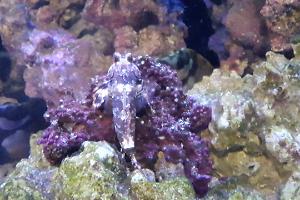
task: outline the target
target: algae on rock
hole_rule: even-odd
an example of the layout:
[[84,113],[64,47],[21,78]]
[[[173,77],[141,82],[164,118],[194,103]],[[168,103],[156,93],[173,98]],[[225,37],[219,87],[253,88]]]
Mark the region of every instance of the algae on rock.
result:
[[51,167],[44,157],[42,152],[41,147],[36,144],[36,140],[40,135],[40,133],[36,134],[32,134],[30,142],[31,146],[31,153],[28,159],[22,159],[16,166],[15,170],[11,173],[0,187],[0,199],[3,200],[9,199],[16,200],[30,199],[31,200],[42,200],[53,199],[53,195],[49,191],[52,186],[51,183],[51,179],[56,170],[56,167]]
[[[248,183],[253,187],[267,195],[276,196],[281,184],[285,182],[289,176],[300,162],[300,61],[298,57],[289,60],[282,55],[269,52],[266,55],[266,61],[253,66],[253,75],[249,74],[241,78],[237,73],[216,69],[210,77],[204,77],[202,81],[196,84],[189,92],[190,95],[203,105],[207,105],[212,107],[212,121],[209,127],[209,131],[208,136],[212,142],[215,173],[221,176],[235,176],[244,175],[248,176]],[[243,165],[253,160],[253,165],[248,169]]]
[[218,199],[227,200],[265,200],[265,198],[258,192],[245,187],[238,186],[238,187],[234,189],[226,188],[219,188],[208,193],[208,195],[203,199],[206,200],[214,200]]
[[0,187],[0,200],[42,200],[63,199],[70,200],[83,199],[124,200],[137,199],[158,199],[175,200],[195,199],[195,193],[192,186],[186,177],[173,177],[161,182],[156,182],[154,172],[148,169],[141,169],[130,172],[126,167],[126,163],[122,157],[111,145],[104,141],[96,142],[84,142],[80,150],[69,157],[65,158],[62,162],[60,166],[50,166],[43,156],[41,148],[37,143],[38,133],[31,136],[31,154],[28,159],[24,159],[18,163],[15,170],[9,176]]
[[82,151],[80,154],[64,159],[54,178],[57,185],[56,189],[59,191],[56,195],[57,199],[107,199],[128,199],[118,191],[119,184],[126,175],[125,168],[122,168],[118,155],[114,149],[106,142],[84,142]]
[[287,182],[283,187],[280,192],[280,200],[300,200],[300,172],[298,168],[292,175],[291,175]]
[[168,180],[157,183],[155,182],[144,182],[134,183],[132,186],[132,192],[136,199],[143,200],[157,200],[161,199],[168,200],[191,200],[195,199],[195,193],[191,185],[187,179],[185,178],[175,178],[177,179]]

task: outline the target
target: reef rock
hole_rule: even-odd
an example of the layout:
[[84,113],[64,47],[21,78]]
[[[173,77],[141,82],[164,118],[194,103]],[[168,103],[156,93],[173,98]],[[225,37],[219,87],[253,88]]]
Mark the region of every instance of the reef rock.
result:
[[296,58],[289,60],[282,55],[268,52],[266,61],[254,67],[253,75],[247,75],[242,78],[235,72],[229,72],[217,69],[213,73],[210,77],[204,77],[202,81],[194,86],[188,93],[201,104],[212,107],[212,121],[209,127],[210,132],[206,136],[211,139],[214,152],[214,167],[220,176],[235,176],[246,175],[249,184],[268,195],[275,195],[281,184],[287,180],[289,173],[293,172],[300,161],[299,118],[299,83],[300,61]]
[[[158,56],[167,55],[169,51],[184,47],[185,26],[180,21],[178,16],[182,10],[179,3],[175,11],[167,2],[129,1],[106,1],[102,0],[74,1],[65,0],[61,1],[5,1],[0,2],[0,32],[3,43],[8,52],[12,57],[12,71],[18,81],[24,76],[26,86],[25,93],[31,97],[40,97],[46,100],[49,106],[57,106],[62,98],[67,94],[73,96],[80,101],[86,96],[86,88],[91,77],[104,73],[111,62],[111,57],[114,51],[131,52],[137,55],[153,55]],[[154,46],[152,41],[159,41]]]
[[0,187],[0,199],[29,199],[53,199],[53,195],[50,191],[51,187],[51,179],[53,175],[57,170],[55,167],[51,167],[44,157],[42,151],[41,147],[37,145],[37,140],[39,136],[35,134],[31,138],[31,153],[28,159],[24,159],[17,164],[15,169],[3,182]]
[[286,183],[283,187],[281,191],[280,192],[280,200],[299,200],[300,198],[300,192],[299,194],[300,188],[300,175],[299,170],[296,170],[289,178]]
[[213,190],[203,199],[206,200],[213,200],[217,199],[228,200],[265,200],[265,198],[258,192],[254,190],[252,190],[246,187],[242,187],[232,188],[220,187],[220,188]]
[[132,190],[135,194],[134,196],[136,199],[143,200],[168,199],[171,200],[191,200],[195,199],[195,193],[188,180],[184,178],[176,178],[176,179],[165,181],[159,182],[161,183],[146,182],[142,182],[136,183],[132,185]]
[[291,51],[291,42],[300,32],[299,30],[300,26],[300,5],[299,1],[295,0],[288,1],[276,0],[267,0],[264,5],[260,12],[263,16],[265,18],[267,26],[269,30],[271,47],[273,51],[282,52],[287,51]]
[[82,152],[78,155],[66,158],[62,163],[54,176],[54,180],[56,180],[55,186],[58,191],[55,192],[55,197],[58,199],[110,199],[114,198],[119,199],[126,199],[124,195],[120,192],[120,182],[126,177],[125,168],[122,167],[117,153],[107,142],[85,142],[82,146]]
[[135,199],[137,196],[140,199],[154,199],[163,196],[166,200],[179,199],[194,199],[195,195],[192,187],[188,180],[184,177],[171,179],[167,181],[155,182],[154,172],[148,169],[140,169],[128,174],[124,163],[125,161],[115,148],[103,141],[97,142],[84,142],[80,150],[75,154],[63,160],[59,167],[52,167],[44,158],[39,145],[35,145],[38,135],[32,135],[32,151],[30,157],[21,161],[17,166],[15,170],[0,186],[0,199],[41,199],[45,200],[56,199],[115,199]]
[[224,1],[219,4],[215,4],[207,0],[206,3],[211,13],[213,25],[217,31],[210,37],[208,46],[217,53],[220,60],[220,67],[226,70],[233,70],[242,75],[245,69],[250,67],[252,63],[259,61],[264,54],[269,49],[268,36],[265,30],[266,28],[265,21],[259,13],[264,4],[263,1],[253,1],[249,0],[233,1],[235,0]]
[[266,52],[270,50],[283,53],[289,57],[292,57],[292,41],[298,37],[299,33],[299,9],[300,5],[298,0],[293,0],[289,1],[279,0],[253,1],[249,0],[233,1],[235,0],[224,1],[217,3],[212,3],[213,1],[206,0],[207,7],[210,9],[214,26],[216,30],[215,34],[210,37],[209,43],[209,47],[218,54],[220,61],[221,68],[228,70],[236,70],[240,75],[244,74],[244,70],[247,69],[245,72],[247,73],[252,64],[262,60],[262,58]]

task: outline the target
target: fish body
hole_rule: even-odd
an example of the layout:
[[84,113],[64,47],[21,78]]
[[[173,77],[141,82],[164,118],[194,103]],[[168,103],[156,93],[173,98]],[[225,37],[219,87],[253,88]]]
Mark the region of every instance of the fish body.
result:
[[132,61],[131,54],[122,55],[118,53],[114,53],[114,62],[109,69],[106,79],[106,87],[100,87],[95,90],[94,101],[93,103],[95,107],[99,107],[105,103],[105,101],[110,100],[112,106],[113,122],[115,131],[121,147],[125,152],[133,151],[134,147],[135,127],[136,111],[136,107],[135,103],[138,96],[140,92],[142,87],[141,74],[138,68]]

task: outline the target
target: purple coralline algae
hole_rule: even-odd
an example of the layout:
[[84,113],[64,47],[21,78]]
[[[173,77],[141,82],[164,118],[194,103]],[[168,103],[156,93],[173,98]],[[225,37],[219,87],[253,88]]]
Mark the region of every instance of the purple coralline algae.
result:
[[63,158],[78,150],[82,143],[88,140],[92,141],[96,141],[105,140],[109,142],[114,142],[114,137],[112,134],[112,122],[110,119],[102,117],[101,113],[84,105],[82,105],[74,101],[65,102],[56,109],[50,109],[47,113],[47,118],[51,121],[51,125],[43,132],[43,136],[39,142],[39,143],[43,144],[43,152],[50,163],[53,165],[59,164]]
[[[209,107],[199,105],[192,99],[183,93],[182,84],[175,71],[165,64],[160,63],[151,57],[133,57],[127,56],[118,57],[106,76],[96,76],[91,87],[91,92],[84,103],[70,100],[61,102],[60,107],[49,109],[48,114],[51,125],[45,130],[40,142],[43,146],[46,158],[53,164],[58,164],[67,156],[78,150],[83,142],[89,140],[96,141],[105,140],[115,144],[127,153],[132,147],[139,166],[153,168],[159,151],[164,153],[166,161],[183,164],[186,175],[190,180],[199,196],[203,196],[207,192],[212,170],[212,165],[209,155],[208,143],[200,138],[198,132],[208,127],[211,117],[211,111]],[[133,89],[134,93],[118,92],[121,87]],[[123,139],[129,139],[134,141],[129,146]],[[124,100],[128,101],[128,107],[121,106]],[[119,70],[114,70],[119,67],[123,67],[125,71]],[[128,127],[128,129],[118,129],[121,127]]]

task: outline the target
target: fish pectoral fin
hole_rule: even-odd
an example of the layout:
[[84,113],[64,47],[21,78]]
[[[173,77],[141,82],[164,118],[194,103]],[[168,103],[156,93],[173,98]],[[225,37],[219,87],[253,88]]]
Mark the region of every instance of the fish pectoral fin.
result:
[[107,88],[98,88],[95,92],[93,96],[93,106],[96,108],[101,108],[99,107],[103,106],[104,102],[106,102],[108,100],[109,96],[109,89]]

